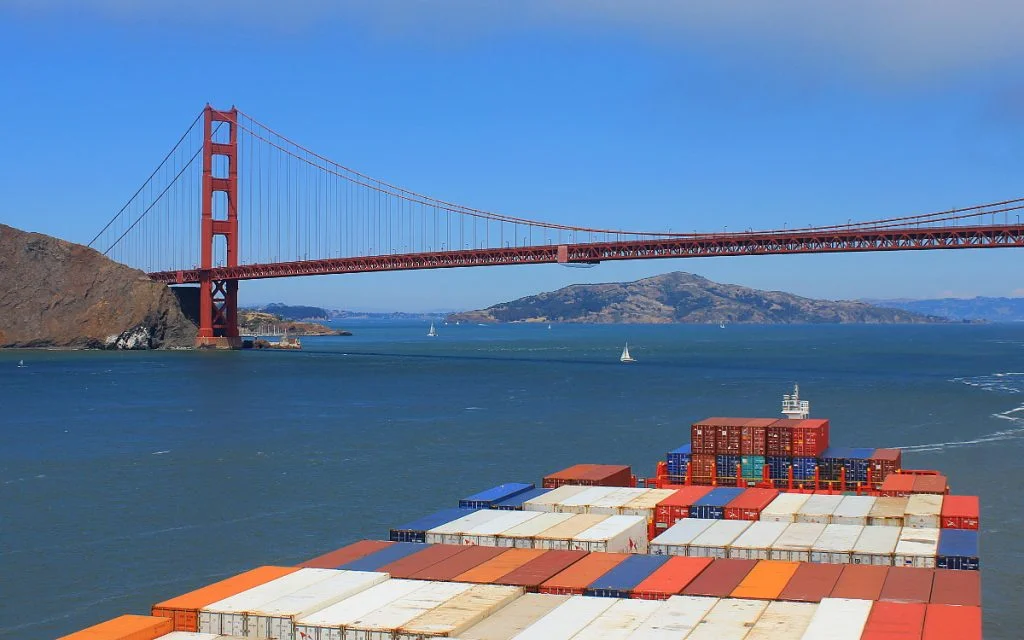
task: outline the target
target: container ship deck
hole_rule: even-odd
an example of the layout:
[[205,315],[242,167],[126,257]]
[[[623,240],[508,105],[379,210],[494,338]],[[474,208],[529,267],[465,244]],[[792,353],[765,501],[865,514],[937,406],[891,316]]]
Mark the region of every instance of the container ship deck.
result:
[[710,418],[691,425],[691,443],[669,451],[652,478],[637,478],[628,465],[580,464],[545,476],[540,483],[510,482],[470,495],[434,513],[391,528],[387,540],[361,540],[291,567],[263,566],[154,605],[147,615],[125,615],[64,637],[76,640],[211,640],[218,637],[293,640],[416,640],[441,637],[467,640],[656,638],[773,639],[973,639],[982,637],[978,498],[950,494],[946,478],[936,471],[903,469],[900,450],[830,447],[829,420],[809,419],[809,406],[795,394],[784,396],[783,418]]

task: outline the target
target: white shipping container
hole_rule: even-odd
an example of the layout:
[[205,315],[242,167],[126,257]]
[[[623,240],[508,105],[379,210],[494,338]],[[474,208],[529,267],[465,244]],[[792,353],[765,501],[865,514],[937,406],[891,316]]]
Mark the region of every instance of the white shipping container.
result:
[[764,521],[753,521],[747,529],[730,545],[728,558],[765,560],[770,559],[770,547],[790,524],[784,522]]
[[595,514],[573,514],[571,518],[564,522],[540,533],[534,538],[533,548],[551,550],[566,550],[575,549],[573,542],[577,535],[601,522],[610,516]]
[[422,587],[386,605],[357,618],[344,625],[344,640],[391,640],[398,629],[415,618],[442,605],[472,587],[473,585],[466,583],[442,582],[422,582]]
[[710,610],[720,601],[716,598],[688,596],[672,596],[667,600],[662,602],[662,606],[644,622],[629,636],[629,640],[675,640],[687,637],[701,622]]
[[652,616],[662,605],[661,601],[626,599],[619,599],[616,603],[582,629],[578,634],[572,636],[572,640],[625,640],[644,622]]
[[905,515],[904,527],[921,528],[939,528],[943,496],[936,494],[913,494],[908,499]]
[[541,512],[513,511],[499,511],[505,515],[479,524],[464,532],[461,537],[461,544],[483,546],[497,546],[496,537],[499,534],[512,528],[525,523],[541,515]]
[[551,611],[546,615],[513,637],[516,640],[568,640],[614,604],[618,599],[583,596],[572,596],[562,604]]
[[294,620],[309,615],[383,582],[389,579],[389,574],[380,572],[348,571],[339,571],[338,574],[248,611],[246,626],[246,635],[251,638],[292,638],[294,634]]
[[744,640],[800,640],[808,626],[817,608],[817,603],[773,601],[769,604]]
[[832,524],[868,525],[868,516],[877,498],[873,496],[861,496],[853,495],[851,496],[844,496],[832,515]]
[[648,553],[647,521],[641,516],[631,516],[613,515],[576,535],[571,548],[593,552],[624,553]]
[[508,640],[565,602],[571,596],[549,594],[527,593],[470,628],[466,631],[459,634],[459,640]]
[[440,544],[438,543],[457,545],[462,544],[462,534],[482,524],[501,517],[509,512],[501,510],[484,509],[468,513],[467,515],[435,527],[425,532],[425,543]]
[[800,508],[796,514],[795,522],[801,522],[827,524],[831,522],[832,515],[841,502],[844,496],[840,495],[815,494],[810,496]]
[[869,514],[867,523],[871,526],[891,526],[904,527],[904,516],[909,498],[903,497],[878,497]]
[[861,636],[872,607],[872,601],[835,598],[823,598],[819,604],[801,640],[859,640]]
[[894,551],[894,566],[908,566],[926,568],[935,568],[936,564],[937,549],[940,530],[936,528],[917,528],[905,527],[900,531],[900,536]]
[[851,563],[853,549],[857,540],[865,527],[861,525],[837,524],[828,524],[811,547],[810,561],[818,563],[847,564]]
[[339,570],[327,569],[305,568],[252,588],[206,606],[200,609],[198,631],[206,633],[215,633],[228,635],[245,636],[247,613],[254,610],[267,603],[331,577],[338,574]]
[[694,539],[713,525],[718,520],[708,519],[686,518],[678,521],[672,526],[652,540],[650,544],[650,553],[657,555],[688,555],[688,546]]
[[743,640],[751,628],[755,625],[767,606],[767,601],[744,599],[730,599],[720,599],[705,616],[702,622],[690,635],[686,636],[687,640]]
[[776,560],[809,562],[811,547],[827,526],[819,523],[807,523],[801,522],[791,524],[787,528],[771,546],[771,559]]
[[859,564],[889,566],[893,565],[893,556],[901,531],[901,527],[883,526],[866,526],[863,530],[854,545],[851,560],[852,564]]
[[621,487],[595,486],[586,488],[586,489],[557,503],[553,507],[554,511],[561,512],[583,514],[588,513],[589,508],[592,504],[613,493],[619,490]]
[[434,637],[451,637],[459,635],[477,623],[520,597],[524,592],[522,588],[509,586],[482,584],[475,585],[439,606],[401,626],[395,636],[396,640],[419,640],[425,636]]
[[688,546],[687,555],[699,557],[727,558],[730,545],[743,533],[748,529],[753,521],[737,520],[715,520],[712,526],[692,540]]
[[783,522],[795,522],[796,514],[812,494],[787,493],[782,492],[766,507],[762,510],[758,520],[764,521]]
[[588,511],[590,513],[599,513],[609,515],[619,515],[621,507],[636,499],[652,490],[647,488],[625,487],[612,492],[597,500],[590,505]]
[[344,634],[343,627],[348,623],[404,597],[429,584],[422,581],[399,579],[391,579],[310,615],[299,618],[295,621],[296,636],[309,640],[343,640]]
[[175,631],[159,637],[162,640],[216,640],[225,637],[215,633],[206,633],[179,631]]
[[650,489],[645,493],[635,498],[628,503],[622,506],[619,510],[619,515],[637,515],[642,516],[649,520],[653,520],[655,510],[658,504],[676,493],[676,490],[668,489]]
[[495,547],[533,548],[535,536],[574,517],[575,514],[546,512],[529,512],[537,514],[537,517],[495,535]]
[[588,489],[590,487],[575,485],[562,485],[523,503],[523,510],[530,511],[553,512],[555,510],[554,506],[564,500]]

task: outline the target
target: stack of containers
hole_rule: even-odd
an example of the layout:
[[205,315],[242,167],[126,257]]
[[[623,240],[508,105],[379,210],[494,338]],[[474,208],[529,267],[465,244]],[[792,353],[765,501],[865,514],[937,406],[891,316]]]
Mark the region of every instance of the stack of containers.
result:
[[944,497],[940,514],[941,521],[940,526],[945,529],[957,529],[978,530],[980,525],[980,504],[977,496],[949,496]]
[[490,507],[491,509],[506,510],[522,510],[524,502],[538,497],[552,490],[550,489],[538,488],[534,488],[518,494],[493,502]]
[[763,476],[763,469],[766,463],[767,428],[777,421],[776,419],[757,418],[746,420],[741,429],[741,461],[743,478],[756,482],[761,480]]
[[457,508],[448,508],[391,529],[389,533],[389,540],[396,542],[425,542],[426,531],[466,516],[470,512],[465,509]]
[[154,605],[152,609],[152,616],[167,618],[171,620],[173,630],[192,632],[198,631],[199,623],[199,612],[203,607],[297,571],[295,567],[262,566]]
[[869,461],[869,465],[872,471],[872,486],[876,489],[880,488],[882,483],[889,475],[897,472],[902,469],[902,457],[901,450],[897,449],[891,449],[881,448],[875,449]]
[[779,491],[774,489],[752,488],[744,491],[725,506],[723,513],[724,519],[739,520],[758,520],[762,511],[778,497]]
[[936,567],[944,569],[979,570],[978,532],[974,530],[960,529],[942,529],[939,533],[939,540],[937,550]]
[[670,477],[669,482],[675,484],[682,484],[685,480],[686,473],[690,463],[692,452],[692,448],[691,444],[686,444],[667,453],[667,471]]
[[487,509],[492,507],[494,503],[504,500],[534,489],[535,485],[532,483],[517,483],[505,483],[470,496],[459,501],[459,508],[470,509]]
[[851,563],[857,565],[891,566],[901,531],[900,527],[878,526],[865,526],[855,543],[851,555]]
[[790,523],[780,522],[757,521],[752,523],[741,535],[734,540],[729,549],[728,558],[758,560],[770,560],[770,547],[784,532]]
[[938,548],[939,528],[917,528],[905,527],[900,530],[900,535],[894,553],[894,567],[911,567],[932,568],[936,567],[936,559]]
[[742,494],[745,490],[735,487],[718,487],[713,489],[704,496],[695,502],[690,508],[689,517],[693,518],[712,519],[723,519],[726,506],[731,502]]
[[661,555],[631,555],[587,586],[584,593],[589,596],[623,598],[630,598],[635,587],[663,565],[669,558]]
[[655,529],[660,531],[673,526],[676,522],[689,516],[691,506],[711,491],[711,487],[705,486],[690,486],[678,490],[658,503],[655,509]]
[[628,487],[633,485],[631,469],[629,466],[619,465],[578,464],[544,477],[542,483],[543,488],[555,488],[564,485],[605,486]]
[[697,557],[728,558],[730,547],[746,530],[753,523],[743,520],[713,520],[713,524],[689,542],[686,555]]

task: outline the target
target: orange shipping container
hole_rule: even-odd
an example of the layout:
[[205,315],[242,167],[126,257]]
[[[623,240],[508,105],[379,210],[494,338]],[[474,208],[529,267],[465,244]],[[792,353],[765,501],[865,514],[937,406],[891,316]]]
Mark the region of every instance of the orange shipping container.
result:
[[124,615],[62,637],[58,640],[152,640],[173,631],[171,621],[165,617],[155,617],[135,615]]
[[980,571],[935,569],[929,603],[972,606],[981,606],[981,596]]
[[634,587],[631,598],[635,599],[664,600],[673,595],[677,595],[705,569],[713,562],[713,558],[701,557],[672,556],[669,560],[650,575]]
[[884,585],[890,567],[874,565],[857,565],[849,564],[843,566],[843,570],[830,595],[831,598],[839,598],[873,600],[878,600]]
[[887,602],[875,602],[872,607],[861,636],[861,640],[915,640],[920,638],[922,634],[926,610],[926,604]]
[[948,487],[947,478],[942,475],[916,475],[913,480],[912,493],[921,493],[944,494],[948,492]]
[[915,475],[896,473],[888,475],[882,483],[880,488],[880,492],[882,496],[898,497],[907,496],[913,493]]
[[297,571],[298,567],[263,566],[154,605],[152,609],[152,615],[171,619],[174,630],[196,632],[198,628],[198,610],[205,606]]
[[318,568],[333,569],[382,549],[394,543],[389,541],[362,540],[304,562],[297,567],[302,568]]
[[408,578],[414,574],[434,566],[467,550],[469,547],[465,546],[445,544],[434,544],[428,546],[424,549],[379,567],[377,571],[390,574],[392,578]]
[[591,553],[585,557],[541,584],[539,589],[539,593],[573,595],[583,594],[587,586],[602,576],[627,558],[629,554],[613,553]]
[[498,582],[503,585],[520,586],[529,592],[537,592],[541,584],[587,556],[588,552],[580,550],[549,550],[542,555],[528,562],[516,569],[502,576]]
[[979,497],[975,496],[946,495],[943,499],[941,510],[940,524],[941,528],[960,529],[970,529],[975,530],[979,529],[980,517]]
[[935,604],[929,604],[926,611],[923,635],[923,640],[982,640],[982,615],[980,607],[962,606]]
[[773,600],[777,598],[798,568],[801,563],[769,560],[761,560],[729,595],[733,598],[760,599]]
[[486,584],[495,584],[500,578],[545,553],[543,549],[510,549],[503,553],[455,577],[454,582],[466,582]]

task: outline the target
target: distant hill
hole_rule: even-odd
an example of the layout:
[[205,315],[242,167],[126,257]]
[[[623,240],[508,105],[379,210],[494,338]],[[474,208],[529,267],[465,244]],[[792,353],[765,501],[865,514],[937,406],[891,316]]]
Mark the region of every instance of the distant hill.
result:
[[968,299],[951,298],[914,300],[871,300],[865,301],[878,306],[900,309],[908,311],[962,321],[1017,322],[1024,321],[1024,298],[988,297],[976,297]]
[[299,305],[288,305],[280,303],[272,303],[255,308],[256,311],[261,311],[272,314],[286,320],[326,320],[330,318],[330,311],[319,307]]
[[931,317],[899,309],[883,308],[861,302],[816,300],[776,291],[763,291],[735,285],[720,284],[690,273],[674,272],[633,282],[570,286],[562,289],[492,306],[486,309],[449,315],[447,321],[491,322],[662,323],[742,323],[765,324],[830,323],[917,323],[944,322],[942,318]]

